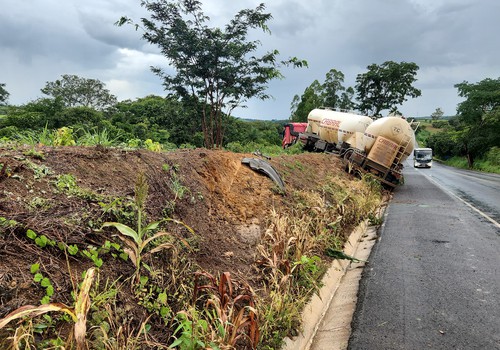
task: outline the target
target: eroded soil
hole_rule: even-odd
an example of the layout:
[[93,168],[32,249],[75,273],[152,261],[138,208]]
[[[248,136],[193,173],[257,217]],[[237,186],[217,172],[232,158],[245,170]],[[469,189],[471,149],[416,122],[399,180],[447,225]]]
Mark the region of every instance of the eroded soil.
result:
[[[99,230],[104,221],[127,221],[132,226],[134,221],[129,203],[134,199],[134,187],[139,173],[144,172],[149,186],[146,209],[148,223],[167,216],[183,222],[194,230],[196,237],[177,223],[168,227],[177,238],[191,242],[194,248],[188,252],[192,265],[214,274],[229,271],[234,278],[256,285],[259,277],[255,268],[256,248],[266,227],[270,210],[288,206],[296,190],[314,190],[320,187],[325,178],[333,173],[347,181],[357,181],[343,171],[340,161],[333,155],[306,153],[294,156],[275,157],[269,161],[280,174],[286,184],[286,194],[282,195],[271,179],[241,163],[243,157],[257,157],[251,154],[236,154],[224,151],[200,149],[179,151],[170,153],[158,153],[142,150],[128,150],[97,147],[39,147],[35,148],[0,148],[0,217],[17,223],[0,225],[0,318],[22,305],[31,304],[37,305],[45,290],[33,281],[30,265],[40,263],[42,273],[51,280],[55,290],[51,300],[71,304],[70,292],[82,271],[94,265],[91,260],[66,255],[55,247],[41,248],[25,236],[28,229],[55,241],[77,246],[81,249],[90,246],[101,247],[106,240],[121,242],[111,230]],[[101,275],[113,279],[134,274],[134,268],[131,263],[114,258],[109,254],[102,254]],[[133,297],[124,290],[120,301],[131,318],[143,319],[148,316],[146,311],[133,307]],[[175,257],[170,253],[155,259],[152,264],[169,265]],[[71,175],[76,181],[76,188],[60,182],[61,176]]]

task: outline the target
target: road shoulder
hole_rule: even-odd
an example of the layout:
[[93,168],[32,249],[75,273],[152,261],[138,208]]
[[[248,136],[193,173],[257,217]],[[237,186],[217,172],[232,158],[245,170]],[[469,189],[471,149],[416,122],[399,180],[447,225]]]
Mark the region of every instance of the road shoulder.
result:
[[[323,285],[318,294],[314,295],[311,301],[304,309],[302,318],[303,322],[301,334],[293,339],[286,338],[283,350],[338,350],[347,348],[351,329],[351,322],[356,307],[358,287],[363,269],[378,236],[377,231],[378,226],[368,226],[368,222],[362,222],[351,234],[344,250],[347,255],[353,256],[363,261],[356,263],[345,260],[335,260],[323,278]],[[385,206],[380,212],[384,212]]]

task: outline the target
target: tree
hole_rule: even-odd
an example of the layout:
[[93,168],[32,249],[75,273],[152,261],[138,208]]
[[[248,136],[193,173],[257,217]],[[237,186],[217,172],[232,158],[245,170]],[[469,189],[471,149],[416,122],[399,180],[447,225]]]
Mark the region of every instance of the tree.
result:
[[[274,50],[259,57],[253,55],[260,45],[260,41],[249,41],[247,37],[250,29],[261,29],[265,32],[270,32],[266,24],[272,18],[271,14],[265,12],[264,3],[253,9],[240,10],[224,29],[209,27],[209,19],[201,9],[202,2],[197,0],[151,1],[143,0],[140,4],[151,13],[151,19],[141,18],[144,31],[143,39],[159,47],[175,72],[171,73],[158,67],[152,67],[153,72],[162,78],[165,90],[179,95],[185,99],[197,101],[196,105],[201,106],[200,114],[203,133],[205,138],[205,146],[209,148],[222,146],[224,130],[223,113],[230,115],[236,106],[242,106],[249,99],[255,97],[262,99],[271,98],[265,91],[270,80],[283,77],[278,68],[282,65],[304,66],[308,63],[293,57],[286,61],[277,62],[278,51]],[[134,23],[126,17],[122,17],[116,24]]]
[[459,153],[458,147],[457,140],[459,136],[456,131],[446,130],[447,131],[438,132],[431,135],[427,138],[426,146],[432,148],[434,154],[442,159],[447,159],[456,155]]
[[335,108],[346,110],[351,110],[354,106],[352,100],[354,93],[354,89],[350,87],[346,89],[343,85],[344,77],[343,73],[335,69],[331,69],[326,75],[324,83],[321,85],[317,79],[307,88],[305,90],[302,96],[295,95],[291,105],[291,120],[297,122],[305,122],[309,113],[312,109],[324,106],[334,109]]
[[475,158],[484,154],[492,147],[500,145],[500,78],[494,79],[487,78],[475,84],[465,81],[454,86],[458,89],[459,96],[466,99],[457,106],[457,121],[456,128],[460,133],[459,141],[463,152],[467,158],[469,167],[473,167]]
[[441,110],[442,109],[438,107],[431,115],[432,120],[439,120],[444,114],[445,113]]
[[387,61],[380,65],[372,64],[367,67],[368,72],[358,75],[356,79],[356,83],[357,98],[359,102],[358,109],[367,114],[376,117],[380,117],[383,110],[389,110],[390,113],[398,113],[397,106],[402,104],[409,97],[415,98],[421,95],[421,91],[411,85],[417,80],[415,77],[419,67],[414,63]]
[[7,103],[7,101],[10,94],[9,93],[5,88],[6,85],[4,83],[0,83],[0,106],[8,104]]
[[331,69],[326,75],[325,81],[322,86],[322,95],[324,106],[334,108],[339,108],[342,98],[342,93],[346,90],[343,84],[345,77],[343,73],[335,69]]
[[[322,106],[324,101],[322,97],[322,86],[316,79],[310,86],[306,88],[303,94],[300,98],[300,102],[297,104],[297,108],[292,112],[292,121],[297,122],[306,122],[309,112],[313,109]],[[297,95],[294,101],[296,101],[299,99]]]
[[10,107],[8,113],[1,126],[13,126],[21,130],[28,129],[36,130],[46,127],[50,129],[60,127],[57,123],[59,122],[61,113],[64,109],[64,106],[59,98],[54,99],[42,98],[30,102],[22,106],[16,106]]
[[[111,119],[113,123],[139,138],[150,138],[154,141],[159,142],[171,142],[179,145],[187,143],[194,144],[193,139],[193,135],[200,130],[200,121],[192,116],[195,109],[173,98],[150,95],[133,101],[122,101],[116,104],[116,112],[112,115]],[[164,139],[168,130],[168,139]]]
[[66,107],[80,107],[80,106],[93,108],[97,110],[102,110],[114,105],[117,101],[117,98],[106,89],[104,83],[96,79],[90,79],[84,78],[74,75],[62,75],[62,79],[51,82],[47,82],[44,88],[41,89],[41,92],[46,95],[56,98],[60,98]]

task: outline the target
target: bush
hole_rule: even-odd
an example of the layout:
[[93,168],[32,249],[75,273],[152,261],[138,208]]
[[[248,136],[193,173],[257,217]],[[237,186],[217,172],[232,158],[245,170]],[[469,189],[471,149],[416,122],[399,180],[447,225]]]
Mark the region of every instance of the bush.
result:
[[500,166],[500,147],[496,147],[496,146],[490,149],[485,156],[485,160],[495,166]]
[[419,128],[420,132],[419,131],[416,135],[416,139],[418,143],[421,147],[426,146],[428,146],[427,141],[431,134],[428,130],[425,129],[425,127],[423,128]]
[[37,112],[21,112],[14,114],[10,114],[2,120],[2,124],[7,127],[8,126],[12,126],[17,128],[20,130],[37,129],[41,129],[47,124],[47,120],[46,116],[41,113]]
[[495,146],[490,149],[481,159],[477,159],[474,163],[474,169],[487,172],[496,173],[500,173],[500,148]]
[[432,122],[432,127],[437,128],[444,128],[448,126],[449,126],[449,124],[447,120],[437,120]]
[[289,147],[285,150],[285,153],[290,155],[299,154],[304,152],[303,147],[303,145],[299,142],[300,143],[295,143],[295,144]]
[[433,153],[438,157],[445,159],[458,155],[459,147],[457,143],[452,132],[439,132],[431,135],[427,140],[427,147],[433,148]]
[[53,117],[53,127],[57,128],[74,126],[75,125],[82,125],[86,126],[91,127],[98,124],[103,118],[103,113],[88,107],[71,107],[65,109]]
[[2,137],[9,138],[9,139],[15,136],[19,131],[17,127],[13,126],[7,126],[9,127],[0,128],[0,138],[4,138]]
[[197,147],[189,143],[184,143],[180,145],[179,148],[180,149],[194,149]]
[[237,141],[233,142],[231,142],[227,144],[225,148],[229,151],[236,153],[244,153],[244,147]]

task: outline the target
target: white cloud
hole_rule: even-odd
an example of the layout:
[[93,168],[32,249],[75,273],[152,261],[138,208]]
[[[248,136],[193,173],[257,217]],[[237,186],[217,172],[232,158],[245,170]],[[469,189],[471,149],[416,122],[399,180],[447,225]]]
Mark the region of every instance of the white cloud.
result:
[[103,72],[104,81],[111,93],[119,97],[120,100],[141,98],[149,94],[161,95],[162,96],[165,94],[161,85],[161,79],[150,71],[150,66],[154,66],[165,67],[165,58],[158,54],[146,53],[131,49],[123,48],[117,50],[116,57],[116,65],[111,69]]

